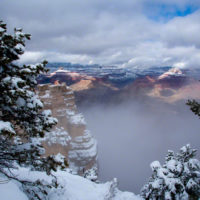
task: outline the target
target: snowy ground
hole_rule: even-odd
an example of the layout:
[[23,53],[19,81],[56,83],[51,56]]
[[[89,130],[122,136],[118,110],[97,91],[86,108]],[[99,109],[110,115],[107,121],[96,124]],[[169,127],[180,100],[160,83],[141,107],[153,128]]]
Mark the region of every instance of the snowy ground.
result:
[[[128,192],[122,192],[117,189],[117,183],[116,178],[112,181],[104,183],[99,183],[99,184],[92,182],[89,180],[76,175],[73,175],[67,172],[63,171],[59,171],[54,173],[57,178],[60,185],[65,187],[57,189],[52,189],[48,197],[49,200],[139,200],[140,198],[132,193]],[[0,188],[1,200],[12,200],[10,199],[19,200],[28,200],[28,197],[22,192],[20,183],[16,181],[11,180],[0,184]],[[21,168],[14,172],[18,178],[22,178],[28,180],[34,180],[39,179],[45,181],[50,181],[50,179],[45,173],[41,172],[34,172],[29,170],[25,168]],[[0,176],[0,181],[6,181],[6,177]]]

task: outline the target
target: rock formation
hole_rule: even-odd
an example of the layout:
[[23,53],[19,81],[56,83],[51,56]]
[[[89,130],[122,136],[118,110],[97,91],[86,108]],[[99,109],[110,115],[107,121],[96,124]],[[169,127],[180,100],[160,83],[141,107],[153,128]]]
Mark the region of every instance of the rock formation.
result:
[[67,87],[65,83],[60,84],[52,85],[49,84],[38,85],[38,94],[43,102],[44,104],[44,109],[49,109],[52,111],[52,115],[58,119],[58,123],[50,133],[47,133],[45,138],[43,142],[46,152],[45,153],[47,156],[52,154],[56,155],[56,154],[60,153],[66,157],[68,161],[70,167],[74,173],[81,175],[85,175],[89,170],[93,169],[97,169],[97,144],[95,139],[91,135],[89,130],[86,129],[86,124],[83,115],[80,113],[78,113],[75,103],[74,94],[71,88]]
[[53,84],[57,79],[60,83],[64,82],[68,85],[70,86],[71,85],[77,83],[82,80],[87,80],[94,81],[97,79],[93,77],[86,74],[84,74],[76,72],[71,72],[67,70],[64,70],[62,67],[57,70],[49,74],[45,74],[41,75],[38,79],[38,83],[51,83]]
[[173,76],[180,77],[181,76],[185,76],[182,71],[178,68],[171,68],[171,69],[164,73],[159,76],[158,79],[163,79]]
[[86,108],[96,104],[111,105],[119,104],[125,101],[137,101],[147,103],[151,100],[161,101],[165,103],[175,103],[186,99],[200,99],[199,91],[200,85],[199,80],[200,70],[182,69],[167,67],[162,67],[150,68],[146,70],[133,70],[132,72],[128,70],[103,67],[103,68],[96,67],[92,68],[87,66],[84,68],[78,68],[72,67],[68,70],[61,68],[49,74],[45,74],[40,76],[37,83],[54,83],[57,79],[60,83],[64,82],[73,89],[77,105],[82,108]]

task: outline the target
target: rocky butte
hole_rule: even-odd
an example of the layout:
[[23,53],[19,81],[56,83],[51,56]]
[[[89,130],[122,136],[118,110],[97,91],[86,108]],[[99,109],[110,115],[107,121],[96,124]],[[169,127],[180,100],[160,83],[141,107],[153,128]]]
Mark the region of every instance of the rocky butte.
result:
[[120,69],[115,67],[85,66],[72,65],[61,63],[65,67],[58,69],[59,63],[48,64],[52,73],[47,74],[43,74],[37,79],[38,83],[54,83],[57,79],[60,83],[64,82],[73,89],[77,106],[81,108],[89,107],[93,104],[112,104],[110,105],[122,103],[127,100],[136,101],[134,100],[149,102],[150,100],[154,100],[170,104],[172,104],[189,99],[200,99],[199,91],[200,85],[199,81],[200,73],[200,69],[182,69],[170,67],[158,67],[138,70],[136,69],[128,70],[130,69]]
[[89,130],[87,130],[85,120],[82,114],[78,112],[76,107],[75,102],[74,94],[71,88],[64,83],[60,84],[57,82],[54,84],[48,84],[38,85],[38,94],[43,102],[44,106],[44,109],[49,109],[52,111],[52,115],[58,119],[57,125],[52,129],[50,133],[47,133],[44,139],[43,144],[45,148],[45,152],[46,156],[51,155],[55,155],[59,153],[65,156],[66,160],[68,161],[69,167],[72,171],[72,173],[77,174],[84,176],[91,175],[91,172],[94,176],[90,178],[94,180],[97,173],[97,143],[91,134]]

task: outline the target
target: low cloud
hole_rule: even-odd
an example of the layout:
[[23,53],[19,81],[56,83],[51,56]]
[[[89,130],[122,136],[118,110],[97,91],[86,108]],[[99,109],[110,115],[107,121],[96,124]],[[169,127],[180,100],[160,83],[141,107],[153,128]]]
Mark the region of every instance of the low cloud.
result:
[[87,126],[98,142],[99,177],[103,181],[107,181],[117,177],[119,182],[119,188],[122,190],[135,192],[137,195],[141,188],[148,180],[152,173],[150,167],[150,163],[155,160],[159,160],[162,164],[168,149],[173,150],[176,152],[184,145],[190,143],[192,147],[198,149],[198,157],[200,154],[200,147],[199,143],[200,139],[199,128],[199,120],[189,109],[183,102],[175,106],[173,105],[167,105],[157,101],[148,101],[148,105],[141,101],[131,100],[130,102],[127,100],[120,105],[98,106],[98,105],[82,108],[82,110],[87,122]]
[[22,63],[27,63],[25,64],[34,63],[38,63],[42,61],[43,60],[48,60],[48,62],[67,62],[76,63],[91,64],[92,62],[91,58],[90,57],[86,55],[64,54],[65,53],[52,52],[46,51],[48,52],[42,52],[38,51],[36,52],[26,51],[21,57],[19,62]]
[[[120,1],[105,1],[87,0],[83,2],[79,0],[73,1],[71,0],[67,1],[61,0],[58,2],[45,0],[41,2],[20,0],[16,2],[2,0],[0,3],[2,10],[1,15],[3,20],[9,25],[9,29],[16,27],[23,27],[24,31],[32,34],[32,40],[27,43],[27,53],[22,58],[21,62],[27,61],[37,62],[42,58],[50,60],[48,61],[86,63],[96,63],[106,65],[116,65],[134,67],[144,67],[168,65],[174,65],[177,63],[185,63],[185,66],[191,66],[200,67],[199,61],[200,47],[200,38],[198,37],[200,30],[200,18],[199,1],[194,0],[192,3],[188,0],[162,1],[154,1],[153,3],[146,0],[134,1],[130,0]],[[181,12],[187,9],[189,5],[195,12],[186,14],[182,16],[175,15],[177,10]],[[169,20],[165,13],[172,13],[172,16]],[[153,14],[158,18],[151,18]],[[164,21],[159,19],[164,17]]]

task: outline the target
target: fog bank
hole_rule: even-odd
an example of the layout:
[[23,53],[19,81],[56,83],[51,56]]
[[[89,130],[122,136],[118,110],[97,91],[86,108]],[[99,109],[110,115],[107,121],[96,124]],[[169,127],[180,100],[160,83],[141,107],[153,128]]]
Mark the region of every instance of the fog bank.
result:
[[98,141],[98,157],[100,169],[99,170],[99,177],[101,181],[111,180],[112,178],[117,177],[119,182],[119,189],[131,191],[138,193],[143,185],[146,183],[151,174],[151,170],[149,166],[152,161],[157,160],[163,162],[168,149],[176,151],[184,145],[190,143],[192,147],[197,148],[200,152],[200,121],[189,109],[183,102],[176,106],[166,105],[157,102],[151,103],[151,106],[136,102],[128,102],[115,106],[105,106],[97,105],[81,109],[86,119],[88,126],[92,133]]

